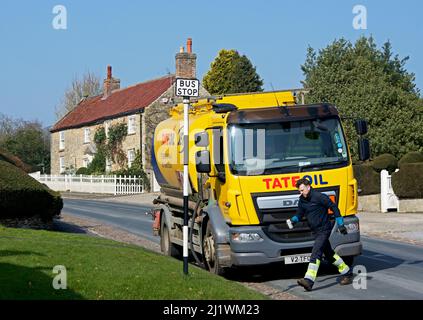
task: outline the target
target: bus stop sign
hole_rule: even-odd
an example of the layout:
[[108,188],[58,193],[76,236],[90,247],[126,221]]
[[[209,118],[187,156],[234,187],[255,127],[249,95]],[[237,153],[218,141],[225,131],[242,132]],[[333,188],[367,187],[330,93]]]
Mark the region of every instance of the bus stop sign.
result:
[[199,95],[199,80],[195,79],[189,79],[177,78],[176,80],[175,95],[181,97],[198,97]]

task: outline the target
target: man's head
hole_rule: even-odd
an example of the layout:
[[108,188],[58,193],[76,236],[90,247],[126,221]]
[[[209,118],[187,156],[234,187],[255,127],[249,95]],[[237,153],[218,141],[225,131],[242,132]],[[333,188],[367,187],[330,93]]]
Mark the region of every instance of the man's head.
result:
[[311,189],[310,182],[308,179],[302,178],[303,179],[299,179],[296,183],[296,186],[300,193],[304,198],[307,198],[309,196],[310,190]]

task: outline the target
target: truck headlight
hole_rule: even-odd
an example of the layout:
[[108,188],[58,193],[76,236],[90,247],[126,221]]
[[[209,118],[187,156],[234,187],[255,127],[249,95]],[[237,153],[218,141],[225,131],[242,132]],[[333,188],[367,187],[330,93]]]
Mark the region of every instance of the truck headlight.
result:
[[232,233],[232,239],[233,241],[242,242],[254,242],[263,241],[263,238],[257,233]]
[[359,224],[358,222],[354,222],[352,223],[346,224],[345,226],[347,230],[348,233],[354,233],[359,232]]

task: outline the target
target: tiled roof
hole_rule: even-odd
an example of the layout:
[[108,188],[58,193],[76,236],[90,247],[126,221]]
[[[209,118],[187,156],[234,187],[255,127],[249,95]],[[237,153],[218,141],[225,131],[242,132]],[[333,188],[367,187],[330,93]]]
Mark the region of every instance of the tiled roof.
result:
[[125,88],[113,91],[111,95],[104,100],[102,94],[85,100],[78,104],[74,110],[70,112],[57,122],[50,131],[53,132],[67,129],[80,127],[98,122],[99,121],[137,112],[146,107],[147,107],[163,94],[167,90],[171,87],[175,79],[174,75],[169,75],[164,77],[135,85]]

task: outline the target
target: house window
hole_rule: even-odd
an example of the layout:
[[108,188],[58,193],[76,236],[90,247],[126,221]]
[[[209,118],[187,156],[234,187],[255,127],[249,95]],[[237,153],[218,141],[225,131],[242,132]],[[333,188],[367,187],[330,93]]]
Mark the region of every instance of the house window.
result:
[[131,116],[129,117],[128,118],[128,134],[132,134],[136,133],[136,118],[135,116]]
[[83,167],[87,168],[90,163],[90,160],[88,158],[84,158],[83,161]]
[[132,149],[128,150],[127,159],[128,157],[128,167],[130,168],[135,159],[135,149]]
[[59,148],[61,150],[64,150],[65,146],[65,132],[63,131],[59,133],[60,137]]
[[108,137],[108,133],[110,126],[110,120],[106,121],[105,121],[104,125],[105,129],[105,133],[107,139]]
[[84,131],[84,143],[90,143],[90,128],[85,128]]
[[59,162],[60,174],[64,173],[66,169],[65,166],[65,164],[64,157],[60,157],[59,160]]

